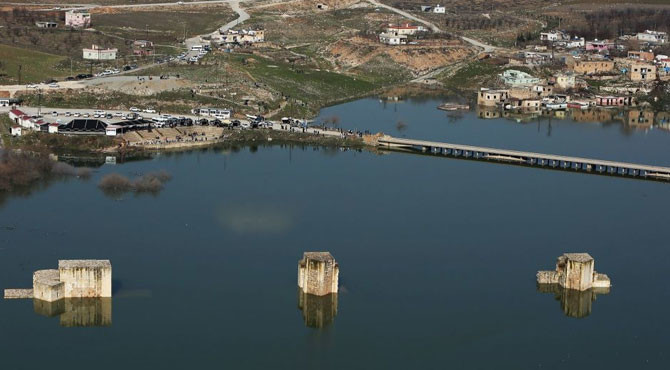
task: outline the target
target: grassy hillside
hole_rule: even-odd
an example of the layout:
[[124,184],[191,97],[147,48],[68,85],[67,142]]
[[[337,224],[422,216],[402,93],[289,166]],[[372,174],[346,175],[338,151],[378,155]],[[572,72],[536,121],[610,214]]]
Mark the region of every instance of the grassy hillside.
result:
[[14,47],[0,44],[0,71],[3,75],[0,79],[0,83],[7,84],[18,83],[18,69],[20,64],[22,67],[22,83],[37,82],[53,77],[63,76],[69,73],[69,63],[67,68],[65,67],[66,57]]

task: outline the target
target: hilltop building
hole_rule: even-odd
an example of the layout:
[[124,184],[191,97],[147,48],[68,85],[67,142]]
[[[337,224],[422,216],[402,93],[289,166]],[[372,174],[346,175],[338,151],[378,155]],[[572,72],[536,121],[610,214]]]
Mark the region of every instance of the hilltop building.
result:
[[654,31],[650,30],[645,31],[637,34],[637,39],[640,41],[647,42],[653,44],[665,44],[668,39],[667,33],[665,32]]
[[520,71],[516,70],[505,70],[500,76],[504,83],[508,85],[515,86],[523,86],[539,84],[541,80],[525,72]]
[[88,11],[80,10],[72,10],[65,13],[65,26],[75,28],[87,28],[91,26],[91,16]]
[[385,32],[386,33],[381,33],[379,36],[379,41],[384,44],[391,45],[403,45],[407,44],[407,36],[405,35],[401,35],[397,33]]

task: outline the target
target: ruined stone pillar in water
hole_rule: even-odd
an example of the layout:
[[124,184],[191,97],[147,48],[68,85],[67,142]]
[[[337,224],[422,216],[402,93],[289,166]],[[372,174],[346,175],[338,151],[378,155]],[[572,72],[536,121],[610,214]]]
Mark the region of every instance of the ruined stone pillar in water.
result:
[[306,293],[321,296],[338,292],[339,266],[332,255],[328,252],[305,252],[298,265],[298,286]]

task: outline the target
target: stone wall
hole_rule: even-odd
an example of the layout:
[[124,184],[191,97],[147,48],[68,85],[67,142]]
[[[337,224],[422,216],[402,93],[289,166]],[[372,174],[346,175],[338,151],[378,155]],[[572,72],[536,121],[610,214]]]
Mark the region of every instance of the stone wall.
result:
[[50,302],[56,301],[64,297],[64,285],[62,281],[60,281],[59,271],[54,269],[50,269],[48,270],[39,270],[33,273],[33,284],[34,298]]
[[320,296],[332,293],[338,293],[339,267],[332,255],[328,252],[305,252],[301,261],[299,261],[298,270],[298,286],[306,293]]
[[107,297],[112,297],[111,280],[112,272],[110,260],[59,260],[60,281],[64,283],[64,295],[66,298]]

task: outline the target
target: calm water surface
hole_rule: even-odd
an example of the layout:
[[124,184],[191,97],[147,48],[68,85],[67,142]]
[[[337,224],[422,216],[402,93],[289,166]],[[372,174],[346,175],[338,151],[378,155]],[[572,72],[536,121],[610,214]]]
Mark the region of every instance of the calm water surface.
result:
[[[92,325],[111,320],[111,327],[64,327],[60,317],[45,317],[49,310],[30,301],[0,301],[0,355],[4,369],[140,368],[359,369],[499,369],[594,369],[667,369],[670,292],[666,277],[670,260],[667,208],[670,203],[669,184],[396,153],[386,154],[293,147],[261,147],[236,151],[211,149],[100,168],[89,181],[60,182],[24,198],[11,198],[0,209],[0,288],[30,287],[33,270],[56,267],[58,258],[110,258],[113,264],[115,293],[111,307],[92,306],[78,309],[96,314],[89,318]],[[321,116],[340,115],[342,126],[430,139],[669,165],[670,134],[661,130],[631,130],[619,123],[593,124],[557,120],[526,123],[504,120],[479,120],[471,112],[456,120],[435,109],[437,99],[383,106],[374,98],[325,109]],[[536,291],[535,271],[553,268],[557,256],[568,251],[590,252],[596,259],[596,270],[609,274],[614,284],[609,295],[566,297]],[[335,301],[317,301],[303,313],[298,309],[297,261],[306,250],[330,250],[340,264],[341,292]],[[158,169],[168,170],[174,178],[158,196],[105,197],[95,185],[105,173],[116,172],[131,176]],[[320,319],[333,322],[321,328],[309,327]],[[396,129],[398,119],[407,123],[403,132]]]

